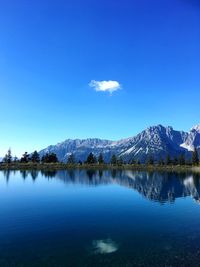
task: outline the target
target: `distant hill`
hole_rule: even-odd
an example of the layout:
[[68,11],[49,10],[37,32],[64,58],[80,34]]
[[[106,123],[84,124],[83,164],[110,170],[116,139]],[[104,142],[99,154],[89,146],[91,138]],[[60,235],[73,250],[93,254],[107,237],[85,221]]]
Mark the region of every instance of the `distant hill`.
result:
[[133,159],[139,161],[144,162],[150,154],[156,161],[162,157],[164,159],[168,153],[172,156],[177,156],[181,153],[185,153],[186,157],[189,157],[196,146],[200,150],[200,125],[194,126],[189,132],[179,131],[174,130],[173,128],[169,126],[165,127],[161,125],[151,126],[135,136],[117,141],[105,140],[95,138],[83,139],[84,140],[78,139],[68,139],[63,142],[48,147],[44,149],[39,152],[40,156],[42,156],[47,153],[55,153],[60,161],[66,162],[69,155],[73,153],[77,161],[79,160],[84,161],[87,157],[90,152],[97,156],[101,153],[103,154],[106,161],[109,161],[112,155],[113,154],[124,159],[124,160],[129,161]]

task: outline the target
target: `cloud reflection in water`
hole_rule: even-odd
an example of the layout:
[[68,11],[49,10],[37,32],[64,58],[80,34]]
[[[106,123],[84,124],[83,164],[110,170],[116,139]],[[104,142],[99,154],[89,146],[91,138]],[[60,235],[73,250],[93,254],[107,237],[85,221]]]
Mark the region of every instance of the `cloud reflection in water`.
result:
[[115,242],[110,239],[105,239],[107,240],[94,240],[92,243],[93,253],[96,254],[106,254],[113,253],[117,251],[119,247]]

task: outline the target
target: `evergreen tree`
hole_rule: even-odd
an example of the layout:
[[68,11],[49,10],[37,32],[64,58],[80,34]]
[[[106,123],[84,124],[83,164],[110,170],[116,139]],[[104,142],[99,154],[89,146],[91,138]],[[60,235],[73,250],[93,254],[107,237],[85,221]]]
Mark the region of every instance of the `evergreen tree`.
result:
[[102,153],[100,153],[98,158],[98,162],[100,165],[105,163],[104,162],[104,161]]
[[34,163],[39,163],[40,161],[40,157],[37,151],[34,151],[32,155],[31,156],[30,160]]
[[163,158],[161,156],[158,162],[159,165],[162,166],[165,164]]
[[11,163],[12,161],[12,156],[11,149],[9,149],[7,154],[8,156],[8,163]]
[[178,160],[179,165],[185,165],[186,164],[185,155],[184,153],[181,153]]
[[13,161],[14,163],[18,162],[18,160],[17,156],[14,156]]
[[46,153],[46,154],[42,156],[41,161],[43,163],[45,163],[48,155],[48,153]]
[[47,153],[42,157],[41,161],[44,163],[57,163],[58,161],[57,155],[54,153],[49,153],[51,154]]
[[152,155],[149,155],[146,162],[148,165],[154,165],[154,159]]
[[171,159],[170,154],[167,154],[166,157],[166,162],[165,160],[166,165],[170,165],[171,163]]
[[196,147],[192,153],[192,164],[194,165],[198,165],[199,164],[199,160],[198,151]]
[[90,153],[87,158],[86,163],[89,164],[96,164],[97,163],[97,159],[96,158],[93,154],[94,153]]
[[29,155],[28,152],[26,152],[22,155],[21,162],[24,163],[28,163],[29,159]]
[[10,164],[12,161],[12,155],[11,150],[9,147],[8,151],[3,160],[4,162]]
[[129,162],[131,165],[135,165],[136,164],[136,160],[135,159],[131,159],[133,160],[129,160],[131,161]]
[[75,159],[73,153],[71,153],[68,158],[67,163],[68,164],[75,164]]
[[122,166],[124,162],[123,161],[122,157],[120,157],[117,161],[117,165],[120,166]]
[[49,156],[49,162],[52,163],[57,163],[58,161],[57,155],[54,153],[50,153]]
[[3,159],[3,163],[8,163],[8,155],[6,154]]
[[112,165],[116,165],[117,163],[117,158],[115,154],[113,154],[111,158],[111,161],[110,162]]
[[178,159],[175,155],[174,157],[173,161],[173,165],[178,165]]

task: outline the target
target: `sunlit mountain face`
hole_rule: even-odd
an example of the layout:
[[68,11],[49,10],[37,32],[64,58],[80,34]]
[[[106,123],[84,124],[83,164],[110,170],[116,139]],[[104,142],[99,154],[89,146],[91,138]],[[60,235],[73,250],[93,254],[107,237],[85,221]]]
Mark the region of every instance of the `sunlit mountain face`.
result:
[[173,156],[178,156],[183,152],[188,160],[191,156],[191,152],[196,148],[200,151],[200,125],[196,125],[188,132],[174,130],[171,126],[165,127],[161,125],[156,126],[151,126],[135,136],[117,141],[105,140],[95,138],[83,139],[68,139],[56,145],[52,145],[40,151],[39,153],[41,157],[47,153],[55,153],[60,161],[66,162],[70,154],[74,154],[76,161],[85,161],[91,151],[96,157],[101,153],[103,154],[105,161],[109,162],[112,155],[114,154],[128,162],[134,159],[142,162],[146,161],[150,154],[155,160],[159,160],[161,158],[165,158],[167,154]]

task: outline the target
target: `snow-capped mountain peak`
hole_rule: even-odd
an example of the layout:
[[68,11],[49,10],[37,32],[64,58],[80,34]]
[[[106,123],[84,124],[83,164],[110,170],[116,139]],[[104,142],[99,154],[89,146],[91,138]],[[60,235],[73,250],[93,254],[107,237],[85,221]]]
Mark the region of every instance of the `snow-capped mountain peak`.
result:
[[200,125],[194,126],[189,133],[182,131],[176,131],[171,126],[167,126],[167,127],[160,125],[149,127],[140,133],[135,136],[124,139],[118,141],[104,140],[96,138],[90,138],[82,140],[78,139],[72,140],[73,139],[68,139],[54,146],[50,146],[43,150],[39,152],[41,156],[47,153],[56,153],[59,160],[63,162],[66,162],[69,155],[73,153],[76,159],[82,161],[86,160],[87,156],[91,152],[96,156],[102,153],[106,162],[108,162],[113,154],[117,156],[122,158],[127,161],[135,160],[139,160],[142,162],[146,161],[147,157],[151,154],[155,160],[159,160],[161,158],[165,158],[168,153],[172,156],[178,156],[182,153],[184,153],[188,159],[191,155],[191,150],[192,152],[196,146],[200,151]]
[[194,126],[191,128],[191,131],[198,131],[196,132],[200,133],[200,124],[198,124]]
[[191,128],[190,132],[189,132],[187,137],[185,141],[181,146],[182,147],[188,150],[189,151],[194,151],[195,148],[200,148],[200,124],[197,125]]

